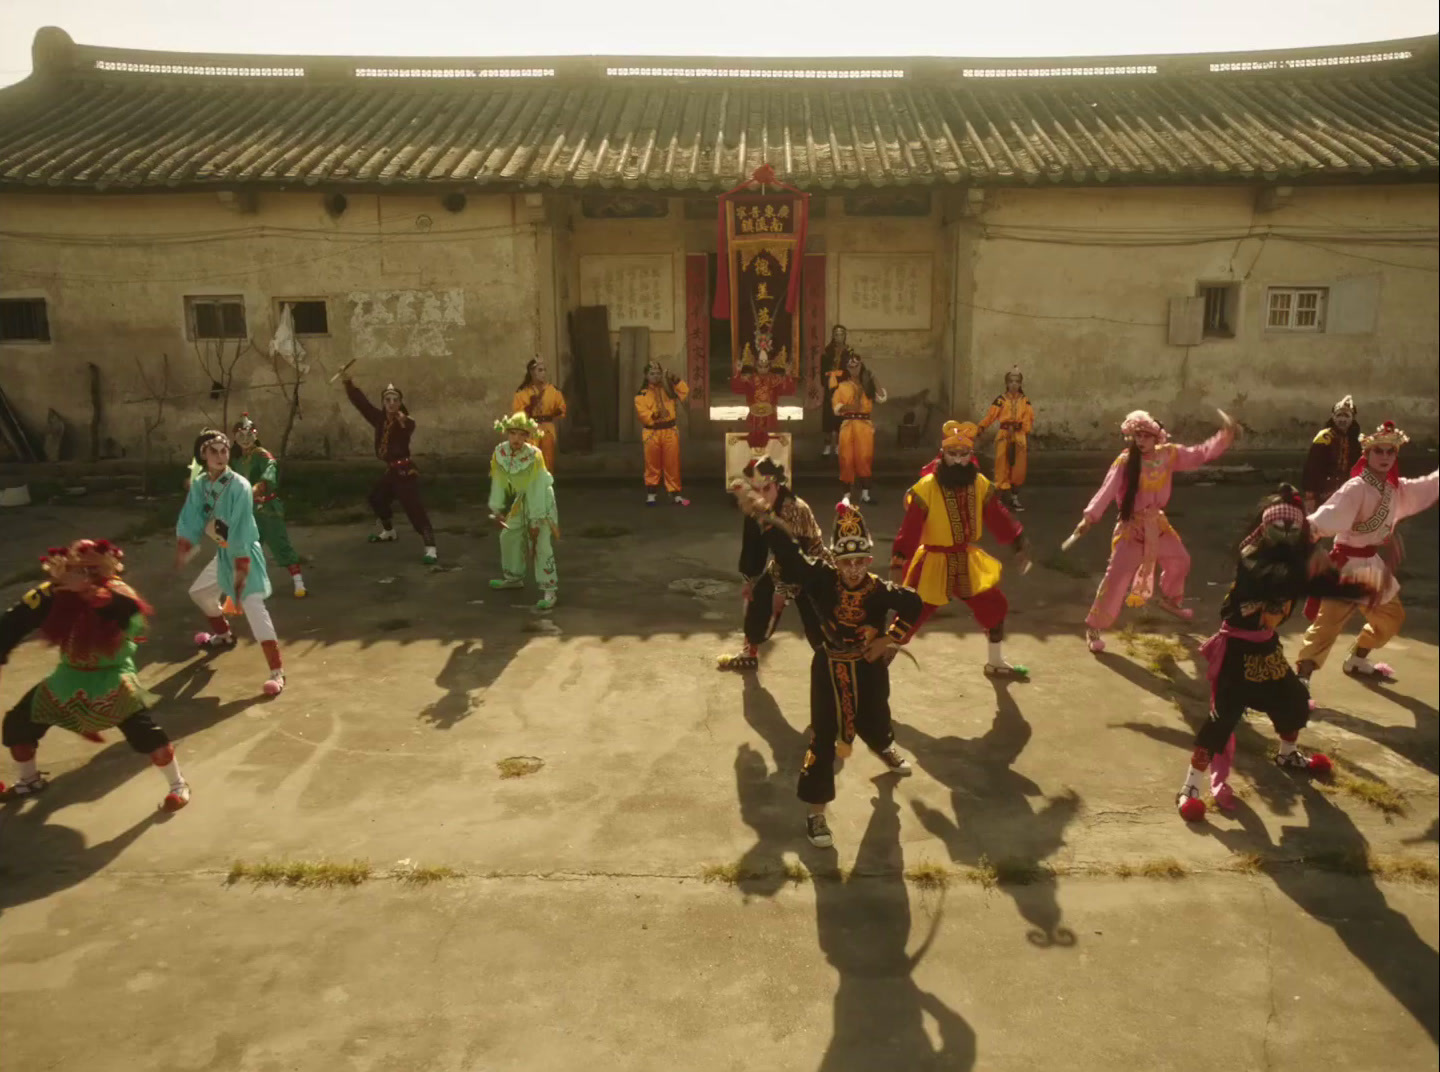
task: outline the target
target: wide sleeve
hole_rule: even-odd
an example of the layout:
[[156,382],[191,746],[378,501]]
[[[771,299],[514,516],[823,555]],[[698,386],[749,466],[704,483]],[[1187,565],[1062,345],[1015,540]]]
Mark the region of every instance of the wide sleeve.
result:
[[833,412],[837,415],[842,415],[852,404],[852,398],[855,393],[854,381],[848,378],[838,386],[834,394],[832,404]]
[[779,527],[771,526],[764,531],[766,545],[780,567],[781,577],[785,583],[798,585],[807,592],[834,582],[834,568],[825,563],[804,554],[788,533]]
[[1301,477],[1301,489],[1304,494],[1318,501],[1320,493],[1324,486],[1325,478],[1330,467],[1331,432],[1327,429],[1316,436],[1309,448]]
[[1364,484],[1354,478],[1343,485],[1323,504],[1307,518],[1312,531],[1317,538],[1330,537],[1349,530],[1354,522],[1364,495]]
[[17,603],[0,616],[0,665],[4,664],[13,650],[32,632],[42,624],[48,614],[53,597],[53,591],[50,583],[46,582],[26,592]]
[[371,425],[378,427],[383,418],[383,414],[370,402],[359,388],[352,382],[346,382],[344,386],[346,394],[352,404]]
[[1122,453],[1110,467],[1101,485],[1084,510],[1083,517],[1092,524],[1101,520],[1112,502],[1118,498],[1122,484],[1126,463],[1126,454]]
[[249,482],[237,475],[233,479],[233,485],[223,502],[228,530],[226,541],[235,560],[248,559],[254,546],[259,540],[258,526],[255,520],[253,504],[253,493]]
[[652,396],[652,392],[647,389],[636,394],[634,403],[639,423],[645,428],[650,428],[653,423],[654,402]]
[[530,406],[533,399],[534,394],[529,388],[522,388],[514,393],[510,410],[510,413],[523,412],[529,413]]
[[1191,471],[1213,462],[1223,455],[1233,442],[1234,434],[1231,429],[1222,429],[1201,444],[1193,446],[1176,445],[1174,449],[1173,471]]
[[787,375],[782,378],[776,391],[776,396],[778,397],[791,395],[795,393],[798,385],[796,377],[792,375]]
[[565,418],[568,413],[567,402],[562,392],[557,388],[551,387],[551,402],[553,418],[557,420]]
[[176,539],[192,546],[198,544],[203,534],[205,521],[203,505],[203,499],[208,478],[201,476],[192,480],[176,526]]
[[1032,432],[1035,421],[1036,414],[1033,406],[1027,398],[1022,400],[1021,411],[1021,431],[1027,436]]
[[730,390],[734,393],[744,395],[748,400],[751,397],[753,384],[750,376],[743,373],[735,373],[730,380]]
[[687,383],[683,380],[677,380],[674,385],[674,389],[677,403],[684,403],[688,398],[690,390]]
[[921,536],[928,511],[925,502],[912,488],[905,495],[905,514],[892,544],[891,567],[904,567],[909,563],[920,546]]
[[1437,504],[1437,494],[1440,490],[1440,470],[1434,470],[1427,476],[1419,478],[1402,478],[1397,488],[1394,515],[1396,521],[1420,513]]
[[748,581],[755,581],[763,574],[769,557],[768,545],[758,524],[753,518],[745,517],[742,530],[742,543],[738,566],[740,574]]
[[1016,544],[1017,551],[1024,547],[1023,527],[995,493],[991,491],[986,497],[983,508],[983,518],[985,526],[996,538],[1001,543],[1005,545]]
[[506,506],[508,487],[508,482],[503,470],[492,453],[490,470],[491,484],[487,506],[490,513],[499,516],[503,516]]
[[252,484],[252,493],[257,495],[264,494],[277,494],[279,489],[278,466],[277,459],[267,451],[263,454],[264,463],[258,478]]
[[1003,407],[1003,398],[997,397],[992,403],[987,412],[978,424],[979,431],[983,432],[991,426],[1001,415]]

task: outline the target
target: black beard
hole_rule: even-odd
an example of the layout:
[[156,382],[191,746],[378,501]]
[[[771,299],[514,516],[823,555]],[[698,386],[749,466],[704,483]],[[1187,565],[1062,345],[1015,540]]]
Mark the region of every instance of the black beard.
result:
[[953,464],[943,461],[936,471],[937,481],[945,488],[960,488],[972,486],[975,481],[978,471],[972,463]]

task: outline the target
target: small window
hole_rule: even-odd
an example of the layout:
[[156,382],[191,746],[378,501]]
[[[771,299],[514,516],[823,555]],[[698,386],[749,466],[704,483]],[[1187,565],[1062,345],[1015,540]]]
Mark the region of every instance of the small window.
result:
[[1320,332],[1324,331],[1327,288],[1313,288],[1270,288],[1267,293],[1267,310],[1266,329],[1270,331],[1291,331]]
[[1203,322],[1203,336],[1210,338],[1228,338],[1236,336],[1234,325],[1238,319],[1237,315],[1239,288],[1236,284],[1201,284],[1198,295],[1204,299]]
[[46,300],[42,298],[21,298],[17,299],[0,299],[0,342],[50,342],[50,337]]
[[325,300],[302,300],[282,299],[276,302],[276,310],[277,320],[283,306],[289,305],[292,311],[294,331],[296,335],[310,335],[323,336],[329,334],[327,304]]
[[242,297],[186,297],[187,322],[190,337],[194,339],[234,339],[247,337],[244,302]]

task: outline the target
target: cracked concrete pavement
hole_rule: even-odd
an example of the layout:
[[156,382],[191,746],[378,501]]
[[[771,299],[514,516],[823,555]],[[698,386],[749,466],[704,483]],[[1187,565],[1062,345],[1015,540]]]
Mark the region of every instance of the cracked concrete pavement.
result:
[[[716,490],[695,488],[695,507],[643,510],[633,489],[560,487],[562,603],[541,627],[522,593],[487,589],[498,552],[477,508],[438,517],[447,572],[426,571],[411,533],[398,546],[368,547],[362,526],[297,529],[313,596],[294,602],[280,569],[272,607],[286,652],[289,688],[271,703],[257,698],[265,664],[253,643],[211,660],[188,649],[196,616],[164,535],[130,547],[131,579],[158,606],[141,676],[167,698],[156,716],[177,739],[195,803],[167,821],[153,815],[163,783],[119,741],[100,747],[52,733],[40,754],[55,783],[41,798],[0,808],[0,1069],[161,1070],[772,1069],[1248,1068],[1433,1069],[1437,1052],[1436,887],[1289,864],[1251,875],[1231,870],[1246,856],[1437,859],[1436,513],[1407,522],[1407,631],[1388,653],[1402,680],[1379,690],[1323,670],[1310,742],[1337,754],[1344,774],[1384,783],[1404,796],[1404,814],[1387,816],[1344,789],[1295,781],[1267,764],[1268,723],[1251,719],[1240,734],[1238,815],[1187,828],[1170,803],[1206,696],[1195,657],[1230,575],[1225,548],[1262,487],[1179,488],[1171,514],[1194,555],[1195,625],[1130,618],[1139,633],[1179,639],[1185,655],[1157,670],[1119,635],[1097,660],[1078,635],[1107,548],[1094,533],[1064,560],[1052,557],[1090,489],[1035,488],[1025,520],[1043,567],[1005,581],[1013,606],[1009,654],[1035,671],[1032,683],[998,688],[981,676],[984,638],[957,607],[943,613],[892,671],[897,734],[917,773],[898,784],[867,754],[846,762],[832,815],[838,848],[824,853],[805,843],[793,778],[805,743],[808,653],[791,613],[753,677],[716,673],[713,658],[738,639],[738,518]],[[463,873],[423,889],[380,876],[355,890],[292,890],[224,884],[232,861],[367,859],[381,872],[403,859]],[[3,514],[0,577],[63,538],[121,532],[128,511],[66,504]],[[924,864],[1017,872],[1047,864],[1059,877],[990,888],[961,877],[941,891],[903,877]],[[52,654],[31,642],[0,673],[3,708],[51,666]],[[885,486],[870,521],[887,538],[899,519],[899,486]],[[1116,878],[1116,869],[1175,861],[1189,878]],[[501,780],[495,763],[513,755],[544,759],[536,775]],[[707,865],[734,865],[735,882],[701,880]],[[824,519],[831,489],[801,486]],[[796,884],[785,873],[797,862],[822,878]]]

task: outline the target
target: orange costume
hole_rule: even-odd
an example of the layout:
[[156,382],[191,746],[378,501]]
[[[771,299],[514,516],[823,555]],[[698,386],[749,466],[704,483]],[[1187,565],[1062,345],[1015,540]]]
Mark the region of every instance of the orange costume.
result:
[[679,406],[688,398],[688,386],[683,380],[675,379],[656,384],[648,383],[638,391],[635,397],[636,412],[642,428],[645,468],[645,484],[652,495],[658,492],[663,481],[666,490],[678,499],[681,490],[680,441],[676,424]]
[[1006,376],[1006,392],[996,398],[978,425],[981,434],[993,424],[999,424],[995,445],[996,452],[994,476],[996,488],[1003,492],[1014,492],[1024,485],[1027,474],[1028,436],[1033,429],[1035,414],[1033,407],[1023,391],[1023,377],[1016,366]]
[[528,385],[516,390],[510,412],[524,412],[539,424],[538,443],[548,470],[554,474],[558,445],[555,422],[567,415],[566,402],[562,392],[551,384],[547,383],[543,385]]
[[834,393],[833,410],[842,422],[839,437],[839,453],[840,479],[843,484],[852,485],[859,481],[868,483],[873,467],[875,435],[872,420],[873,401],[860,381],[848,377],[839,383]]

